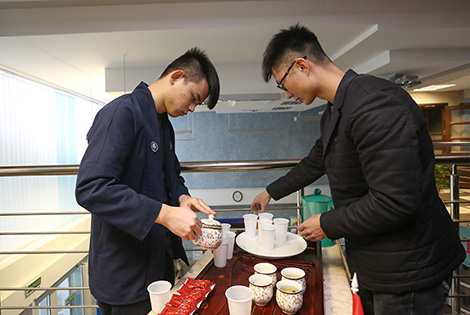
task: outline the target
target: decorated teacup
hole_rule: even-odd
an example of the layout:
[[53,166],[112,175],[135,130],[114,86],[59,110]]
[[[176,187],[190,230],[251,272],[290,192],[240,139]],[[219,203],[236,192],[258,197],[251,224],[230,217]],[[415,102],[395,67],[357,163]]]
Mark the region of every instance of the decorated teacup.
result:
[[196,238],[192,241],[195,245],[201,248],[211,250],[217,249],[222,242],[222,227],[219,221],[213,219],[213,215],[209,215],[209,219],[202,219],[201,222],[202,222],[201,235],[196,235]]
[[253,299],[254,303],[259,306],[263,306],[267,305],[273,296],[273,292],[272,279],[270,276],[261,274],[254,274],[249,277],[249,288],[254,292]]
[[282,312],[289,315],[297,313],[301,308],[303,303],[303,298],[302,289],[301,285],[297,282],[289,280],[282,280],[276,283],[276,301]]
[[305,273],[302,269],[294,267],[288,267],[281,270],[281,280],[291,280],[299,283],[302,287],[302,293],[304,293],[306,289],[306,284]]
[[261,274],[270,276],[272,279],[272,287],[274,288],[275,285],[277,281],[277,273],[276,275],[277,267],[271,263],[263,262],[255,265],[254,268],[255,274]]

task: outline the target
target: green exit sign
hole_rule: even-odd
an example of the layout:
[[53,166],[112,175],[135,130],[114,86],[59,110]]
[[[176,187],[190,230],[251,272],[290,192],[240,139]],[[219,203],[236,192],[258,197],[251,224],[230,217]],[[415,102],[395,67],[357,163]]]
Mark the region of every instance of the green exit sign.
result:
[[65,301],[65,306],[69,306],[73,304],[72,303],[76,296],[76,293],[74,292],[68,296]]
[[[27,285],[28,288],[36,288],[40,287],[41,283],[41,275],[40,277],[33,281],[31,284]],[[25,293],[26,297],[30,296],[34,291],[35,290],[26,290]]]

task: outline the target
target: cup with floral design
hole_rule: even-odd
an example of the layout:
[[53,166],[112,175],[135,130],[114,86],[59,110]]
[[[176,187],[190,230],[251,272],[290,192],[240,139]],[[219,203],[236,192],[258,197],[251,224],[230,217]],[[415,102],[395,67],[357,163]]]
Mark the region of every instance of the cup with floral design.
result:
[[282,280],[276,283],[276,301],[278,305],[284,314],[292,315],[297,313],[302,307],[303,303],[303,298],[302,289],[301,285],[297,282],[290,280]]
[[272,298],[274,290],[273,291],[272,280],[271,276],[260,274],[254,274],[249,277],[249,288],[253,290],[254,295],[253,296],[253,302],[258,306],[263,306],[267,305]]
[[209,215],[209,219],[201,219],[202,226],[201,231],[201,235],[196,235],[196,238],[192,241],[195,245],[201,248],[210,250],[214,250],[218,248],[222,242],[223,235],[222,234],[222,227],[219,221],[215,220],[213,215]]
[[306,289],[306,277],[305,271],[299,268],[293,267],[288,267],[281,270],[281,280],[291,280],[299,283],[302,287],[302,293],[304,293]]
[[263,262],[255,265],[254,268],[255,274],[262,274],[270,276],[273,280],[271,285],[274,287],[277,281],[277,276],[276,271],[277,273],[277,267],[271,263]]

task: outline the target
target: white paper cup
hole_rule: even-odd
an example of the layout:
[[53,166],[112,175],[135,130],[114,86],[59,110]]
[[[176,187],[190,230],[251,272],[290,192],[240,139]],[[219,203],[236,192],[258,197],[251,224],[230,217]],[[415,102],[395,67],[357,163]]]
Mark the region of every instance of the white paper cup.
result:
[[271,251],[274,249],[275,245],[275,231],[276,229],[274,225],[272,225],[262,224],[260,227],[259,240],[264,251]]
[[271,221],[267,219],[259,219],[257,220],[258,236],[258,240],[261,245],[262,241],[262,231],[261,226],[264,225],[272,225],[272,221]]
[[256,236],[256,231],[257,215],[253,214],[245,214],[244,216],[243,214],[246,237],[253,238]]
[[284,218],[277,218],[273,220],[275,228],[276,228],[275,233],[275,240],[277,244],[282,245],[286,242],[288,229],[289,220]]
[[227,248],[227,260],[232,259],[233,257],[234,245],[236,233],[231,231],[227,232],[228,247]]
[[231,315],[250,315],[252,306],[253,291],[249,287],[238,285],[232,286],[227,289],[225,293],[226,297],[228,301],[229,313]]
[[266,219],[272,221],[273,219],[273,214],[265,212],[261,213],[258,214],[259,219]]
[[231,225],[232,224],[226,223],[221,223],[222,228],[222,232],[223,234],[230,231]]
[[228,244],[223,242],[217,249],[213,250],[214,258],[214,265],[218,268],[223,268],[226,266],[227,258],[227,252]]
[[268,219],[259,219],[257,220],[258,224],[258,230],[261,226],[262,225],[272,225],[272,221]]
[[164,280],[160,280],[152,283],[147,287],[149,293],[152,309],[155,314],[159,314],[162,310],[167,302],[169,301],[170,297],[170,290],[173,285],[169,282]]

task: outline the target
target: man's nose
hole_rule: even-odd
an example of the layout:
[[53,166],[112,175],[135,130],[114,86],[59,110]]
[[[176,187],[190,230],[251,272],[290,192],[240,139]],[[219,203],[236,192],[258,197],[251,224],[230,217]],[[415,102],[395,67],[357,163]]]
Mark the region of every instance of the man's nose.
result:
[[196,105],[192,104],[191,104],[188,109],[189,109],[190,112],[194,112]]
[[285,91],[286,96],[289,100],[292,96],[293,98],[293,93],[289,92],[290,91]]

